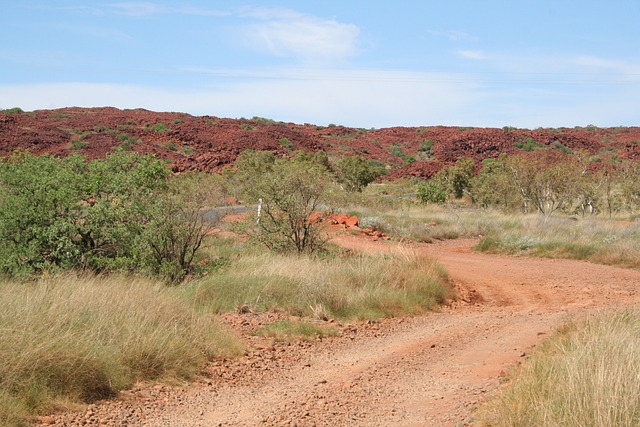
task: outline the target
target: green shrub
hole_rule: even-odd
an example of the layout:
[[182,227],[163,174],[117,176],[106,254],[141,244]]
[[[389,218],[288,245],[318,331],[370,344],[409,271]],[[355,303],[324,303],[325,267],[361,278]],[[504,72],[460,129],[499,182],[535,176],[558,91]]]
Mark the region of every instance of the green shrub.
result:
[[1,110],[2,113],[9,114],[14,114],[21,113],[25,112],[20,108],[18,107],[14,107],[12,108]]
[[70,148],[73,150],[80,150],[85,148],[88,146],[88,142],[76,139],[77,140],[72,141],[71,146]]
[[284,137],[282,138],[280,138],[279,141],[280,146],[288,150],[293,150],[294,146],[293,144],[288,138]]
[[432,180],[418,186],[417,197],[420,202],[425,204],[428,203],[443,204],[446,200],[446,190],[438,183]]
[[162,122],[160,122],[152,127],[152,130],[156,132],[164,132],[168,131],[168,127]]
[[335,167],[338,180],[348,192],[362,192],[363,189],[377,178],[381,173],[373,162],[358,156],[351,156],[342,158],[335,162]]
[[0,274],[23,277],[48,271],[71,269],[89,269],[95,271],[140,271],[161,275],[175,282],[187,274],[202,238],[207,229],[202,208],[211,189],[186,175],[169,183],[170,171],[163,162],[152,157],[125,153],[120,151],[110,155],[104,160],[94,160],[88,164],[82,156],[59,158],[46,155],[34,156],[28,153],[18,152],[0,163]]

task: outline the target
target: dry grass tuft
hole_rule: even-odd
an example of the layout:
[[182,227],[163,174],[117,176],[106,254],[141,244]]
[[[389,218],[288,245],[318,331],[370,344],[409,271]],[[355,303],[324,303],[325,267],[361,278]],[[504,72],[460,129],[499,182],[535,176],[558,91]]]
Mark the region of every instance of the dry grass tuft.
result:
[[31,284],[7,282],[0,283],[0,392],[0,425],[18,425],[29,415],[66,407],[76,402],[87,402],[111,396],[138,381],[188,379],[195,375],[209,357],[237,352],[241,348],[210,316],[193,312],[176,291],[146,280],[126,277],[102,277],[65,274]]
[[434,261],[409,254],[402,256],[362,256],[324,259],[267,254],[248,254],[234,262],[233,266],[217,275],[192,284],[187,293],[198,309],[213,312],[223,312],[245,304],[256,310],[284,310],[293,315],[324,318],[331,317],[346,319],[367,319],[417,313],[431,309],[452,295],[448,286],[446,273]]
[[603,427],[632,426],[640,425],[640,386],[638,380],[640,376],[640,313],[632,311],[625,311],[617,313],[597,316],[568,324],[557,333],[516,372],[512,383],[493,401],[481,410],[479,418],[481,425],[510,427],[525,426]]

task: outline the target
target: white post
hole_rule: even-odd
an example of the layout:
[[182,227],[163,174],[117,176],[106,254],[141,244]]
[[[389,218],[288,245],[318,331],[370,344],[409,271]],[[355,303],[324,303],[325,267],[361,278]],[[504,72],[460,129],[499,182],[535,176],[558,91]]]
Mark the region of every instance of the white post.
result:
[[257,215],[257,219],[256,223],[259,224],[260,220],[261,212],[262,202],[262,198],[259,198],[258,202]]

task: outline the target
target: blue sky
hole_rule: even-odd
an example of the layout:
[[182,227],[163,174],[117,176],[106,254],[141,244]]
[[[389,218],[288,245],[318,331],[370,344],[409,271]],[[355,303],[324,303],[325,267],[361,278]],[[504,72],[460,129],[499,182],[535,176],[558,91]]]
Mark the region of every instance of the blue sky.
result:
[[357,127],[417,126],[421,125],[549,127],[640,125],[640,0],[472,1],[451,0],[365,1],[356,0],[262,1],[165,1],[0,0],[0,23],[4,36],[0,49],[0,108],[20,107],[26,110],[72,106],[136,108],[235,118],[256,116],[296,123],[335,124]]

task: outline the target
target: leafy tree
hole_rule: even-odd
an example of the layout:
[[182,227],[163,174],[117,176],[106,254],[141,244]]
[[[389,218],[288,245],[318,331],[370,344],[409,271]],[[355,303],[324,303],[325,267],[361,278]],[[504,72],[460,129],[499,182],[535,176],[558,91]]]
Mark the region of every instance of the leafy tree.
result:
[[[324,157],[297,152],[292,159],[276,159],[271,163],[260,162],[260,167],[256,167],[256,161],[243,161],[238,164],[237,175],[248,178],[247,195],[254,200],[261,201],[259,215],[255,222],[255,233],[253,237],[270,249],[279,252],[313,252],[323,247],[326,240],[315,223],[309,220],[311,215],[326,198],[331,179],[325,163]],[[254,152],[247,155],[255,160]]]
[[483,207],[496,207],[507,211],[516,210],[520,207],[520,199],[512,180],[506,170],[506,156],[502,155],[499,159],[486,159],[482,162],[482,166],[478,174],[471,179],[471,191],[474,202]]
[[425,183],[418,186],[417,197],[422,203],[430,203],[443,204],[446,200],[446,192],[442,185],[435,181],[430,180]]
[[376,179],[382,173],[375,166],[373,162],[358,156],[352,156],[339,159],[335,164],[337,178],[339,183],[343,185],[344,189],[350,192],[361,192],[365,187]]
[[433,179],[437,181],[446,191],[452,198],[461,198],[469,190],[474,170],[474,161],[470,158],[461,158],[456,161],[455,165],[446,167],[439,171]]

